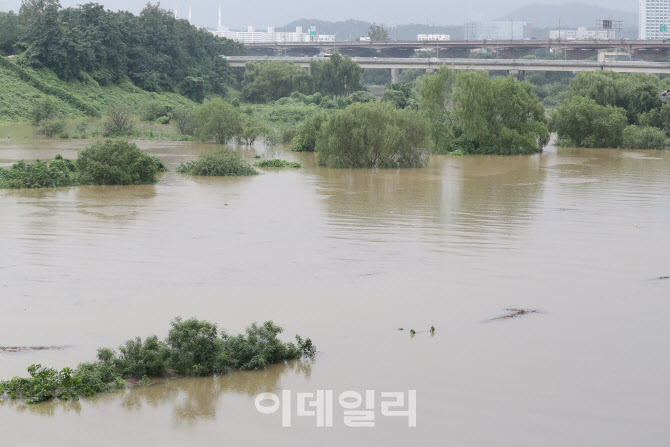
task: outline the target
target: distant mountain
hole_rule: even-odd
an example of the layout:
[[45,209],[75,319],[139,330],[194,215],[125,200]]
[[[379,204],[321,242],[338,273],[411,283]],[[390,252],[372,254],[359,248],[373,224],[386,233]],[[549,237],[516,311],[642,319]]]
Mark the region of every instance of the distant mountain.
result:
[[529,22],[532,26],[542,28],[557,28],[560,17],[561,27],[568,27],[575,28],[579,26],[583,26],[589,28],[594,28],[595,24],[598,19],[611,19],[623,21],[623,26],[628,28],[637,26],[637,12],[616,10],[583,3],[571,3],[569,4],[554,5],[548,4],[534,4],[523,6],[498,19],[503,20],[507,20],[511,19]]

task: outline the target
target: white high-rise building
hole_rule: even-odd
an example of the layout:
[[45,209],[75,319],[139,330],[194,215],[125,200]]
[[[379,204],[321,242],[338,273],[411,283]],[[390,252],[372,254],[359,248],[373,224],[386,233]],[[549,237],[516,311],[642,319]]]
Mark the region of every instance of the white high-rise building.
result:
[[670,38],[670,0],[639,0],[639,6],[638,10],[639,18],[638,31],[640,39],[666,39]]

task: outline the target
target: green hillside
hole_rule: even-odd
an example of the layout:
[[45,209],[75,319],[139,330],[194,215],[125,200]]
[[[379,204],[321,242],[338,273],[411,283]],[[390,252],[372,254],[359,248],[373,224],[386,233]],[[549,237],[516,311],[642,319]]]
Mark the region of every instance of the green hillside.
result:
[[48,95],[56,101],[60,113],[69,118],[103,115],[111,103],[121,103],[138,112],[141,104],[151,101],[158,101],[172,106],[194,104],[190,99],[175,93],[160,93],[148,92],[138,88],[128,81],[121,84],[101,86],[89,76],[83,81],[62,81],[51,71],[46,69],[38,70],[18,65],[8,58],[0,56],[0,122],[19,121],[28,121],[33,102]]

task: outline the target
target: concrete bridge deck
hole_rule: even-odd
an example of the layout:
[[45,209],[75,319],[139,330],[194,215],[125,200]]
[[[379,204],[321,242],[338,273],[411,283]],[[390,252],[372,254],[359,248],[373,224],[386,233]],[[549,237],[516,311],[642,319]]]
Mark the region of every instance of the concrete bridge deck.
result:
[[[515,59],[481,59],[459,58],[397,58],[355,57],[351,58],[364,69],[375,68],[383,68],[395,70],[411,69],[434,70],[443,65],[453,69],[474,69],[494,71],[547,71],[570,72],[595,71],[611,71],[623,73],[670,73],[670,62],[622,61],[599,61],[565,60]],[[248,62],[281,61],[291,62],[307,69],[311,62],[328,59],[323,57],[289,57],[267,56],[223,56],[232,67],[244,67]]]

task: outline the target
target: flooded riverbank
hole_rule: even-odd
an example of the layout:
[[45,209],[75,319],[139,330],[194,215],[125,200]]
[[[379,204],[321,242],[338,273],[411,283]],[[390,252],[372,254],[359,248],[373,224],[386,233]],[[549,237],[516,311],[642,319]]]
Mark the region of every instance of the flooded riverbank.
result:
[[[216,146],[189,142],[140,141],[137,145],[164,160],[169,170],[156,185],[121,187],[87,186],[47,190],[0,190],[0,297],[0,347],[55,346],[63,349],[0,351],[0,378],[23,374],[31,362],[60,368],[93,359],[98,346],[115,346],[132,336],[165,335],[172,316],[195,317],[214,321],[235,333],[249,322],[272,319],[286,329],[285,340],[298,333],[311,337],[320,352],[309,365],[295,363],[215,378],[183,379],[72,402],[53,402],[31,406],[18,402],[0,402],[0,431],[7,445],[177,445],[192,443],[264,446],[281,437],[294,445],[410,445],[436,442],[473,446],[657,445],[667,438],[670,362],[665,354],[669,337],[670,281],[658,279],[670,273],[670,153],[655,151],[548,148],[543,154],[519,157],[470,156],[462,157],[433,156],[429,168],[401,170],[333,170],[316,166],[313,154],[287,152],[283,147],[241,149],[251,159],[255,154],[301,162],[303,170],[262,169],[264,175],[247,178],[201,178],[174,173],[175,167]],[[254,398],[259,392],[302,391],[417,391],[417,428],[408,428],[405,419],[377,416],[375,429],[348,428],[337,418],[332,428],[317,428],[313,417],[294,417],[293,428],[282,428],[280,414],[265,415],[255,411]],[[59,153],[71,159],[88,141],[35,138],[0,139],[0,166],[22,159],[48,159]],[[501,318],[511,310],[536,310],[515,318]]]

